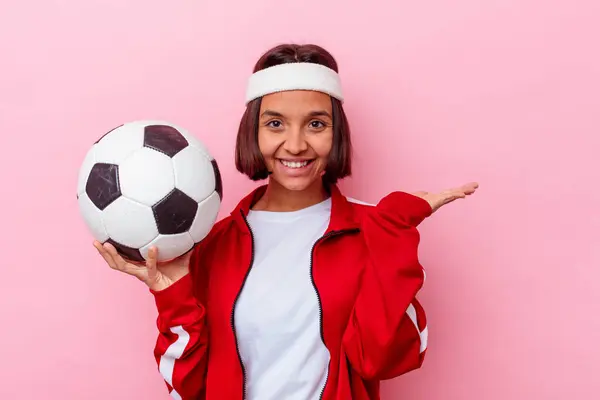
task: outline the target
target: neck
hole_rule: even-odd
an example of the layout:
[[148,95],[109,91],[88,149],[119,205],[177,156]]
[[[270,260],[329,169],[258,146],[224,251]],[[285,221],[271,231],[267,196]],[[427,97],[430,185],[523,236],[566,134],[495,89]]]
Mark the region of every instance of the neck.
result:
[[295,211],[303,209],[319,203],[325,200],[329,195],[320,180],[315,181],[311,186],[301,191],[289,190],[279,184],[271,179],[263,195],[252,208],[256,210],[271,211],[278,212]]

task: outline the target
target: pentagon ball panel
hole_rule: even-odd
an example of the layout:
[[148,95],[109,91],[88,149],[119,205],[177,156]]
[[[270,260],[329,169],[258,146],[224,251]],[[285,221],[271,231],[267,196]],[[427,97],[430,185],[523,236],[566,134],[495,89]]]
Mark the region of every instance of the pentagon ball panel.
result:
[[119,182],[118,165],[103,163],[95,163],[91,169],[85,187],[85,191],[89,198],[100,210],[104,210],[111,203],[121,196],[121,192]]
[[121,255],[125,258],[132,261],[142,262],[146,259],[142,255],[139,249],[128,247],[121,244],[109,238],[106,242],[112,244]]
[[215,190],[218,194],[221,200],[222,200],[223,196],[222,179],[221,178],[220,171],[217,164],[216,160],[213,159],[211,162],[213,169],[213,170],[215,177]]
[[217,218],[223,194],[221,176],[216,160],[212,157],[204,143],[182,127],[164,121],[144,120],[120,125],[101,135],[86,154],[79,171],[77,185],[77,195],[80,213],[92,236],[98,241],[111,243],[124,258],[134,261],[144,261],[150,247],[155,246],[159,249],[159,261],[169,260],[185,254],[208,235]]
[[170,157],[172,157],[188,146],[188,142],[181,134],[178,130],[170,126],[164,125],[151,125],[144,128],[144,146],[155,150],[161,152]]
[[189,231],[196,214],[198,207],[198,202],[194,200],[179,189],[175,189],[152,207],[157,225],[159,233],[164,234],[177,234]]

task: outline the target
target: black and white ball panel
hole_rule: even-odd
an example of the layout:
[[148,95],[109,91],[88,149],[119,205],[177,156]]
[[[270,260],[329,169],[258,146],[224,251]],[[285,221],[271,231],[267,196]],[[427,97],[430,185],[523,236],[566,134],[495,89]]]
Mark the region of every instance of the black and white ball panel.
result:
[[78,176],[77,193],[78,198],[84,193],[87,185],[88,178],[90,175],[92,169],[96,163],[95,152],[95,146],[92,146],[88,151],[85,156],[81,166],[80,167]]
[[212,159],[211,163],[213,168],[213,172],[215,177],[216,182],[215,185],[215,190],[218,194],[222,202],[223,196],[223,191],[222,180],[219,168],[217,163],[215,159]]
[[119,183],[119,166],[113,164],[101,163],[97,163],[93,165],[88,178],[85,189],[86,193],[92,202],[101,210],[103,210],[114,201],[122,195]]
[[126,258],[130,260],[142,262],[146,259],[142,255],[139,249],[131,248],[116,242],[110,238],[105,242],[111,243],[117,250],[120,253]]
[[[159,232],[155,221],[153,212],[151,207],[130,199],[124,196],[121,196],[102,212],[102,218],[107,233],[110,238],[117,242],[133,248],[140,248],[155,238]],[[124,223],[124,221],[135,221],[135,223]]]
[[[215,190],[216,184],[216,177],[211,160],[202,150],[192,146],[189,146],[177,153],[172,159],[175,183],[175,187],[179,189],[196,201],[199,202],[205,199]],[[207,177],[200,184],[198,181],[198,174]]]
[[98,139],[95,143],[96,144],[106,136],[108,135],[115,130],[124,125],[122,124],[110,130],[104,134],[99,138]]
[[172,235],[187,232],[190,228],[197,211],[198,206],[198,202],[193,199],[179,189],[173,189],[169,194],[152,206],[154,216],[158,229],[158,233]]
[[144,133],[142,125],[137,129],[132,129],[133,125],[138,125],[141,123],[131,123],[133,124],[123,125],[114,129],[108,134],[103,137],[94,145],[96,160],[97,163],[107,163],[119,165],[133,153],[143,147],[144,139]]
[[[217,192],[213,192],[208,198],[199,203],[196,215],[190,228],[189,233],[193,240],[196,243],[202,240],[209,233],[212,226],[216,221],[216,218],[220,208],[221,202],[221,198]],[[214,216],[211,220],[206,220],[210,216]]]
[[153,246],[160,248],[160,257],[163,259],[173,259],[188,251],[193,247],[195,243],[188,232],[174,235],[159,235],[152,241],[138,250],[141,258],[145,259],[148,255],[149,248]]
[[82,215],[94,238],[100,242],[104,242],[110,238],[105,228],[102,216],[102,211],[90,200],[85,191],[83,191],[78,197],[79,207]]
[[119,165],[120,184],[121,190],[124,196],[132,200],[139,202],[148,206],[152,206],[175,188],[172,160],[166,155],[150,148],[142,147],[135,151]]
[[94,237],[99,241],[112,243],[121,254],[133,260],[142,261],[147,257],[149,247],[157,245],[160,249],[159,255],[161,260],[174,258],[186,252],[207,235],[215,222],[222,201],[222,185],[220,173],[216,162],[202,143],[187,131],[175,125],[159,121],[138,121],[116,127],[98,140],[88,152],[81,166],[78,181],[77,194],[82,214]]
[[175,124],[170,124],[179,131],[179,132],[186,140],[189,146],[193,147],[197,149],[203,153],[210,159],[212,158],[206,146],[187,130]]
[[158,123],[160,124],[151,125],[144,127],[144,146],[160,152],[170,157],[175,156],[178,152],[187,147],[189,143],[181,133],[177,129],[172,126]]

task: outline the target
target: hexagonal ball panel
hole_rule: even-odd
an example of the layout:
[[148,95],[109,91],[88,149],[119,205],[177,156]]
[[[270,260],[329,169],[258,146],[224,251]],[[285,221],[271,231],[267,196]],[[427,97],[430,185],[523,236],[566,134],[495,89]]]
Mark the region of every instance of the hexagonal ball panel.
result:
[[123,124],[120,125],[110,130],[101,136],[95,143],[96,144],[100,142],[104,137],[108,135],[115,130],[123,126]]
[[197,202],[178,189],[174,189],[170,194],[152,207],[158,228],[158,232],[162,234],[178,234],[188,231],[192,224],[198,208],[198,202]]
[[219,211],[221,203],[220,198],[216,192],[214,192],[206,199],[198,204],[198,208],[191,227],[189,231],[190,234],[195,243],[199,242],[207,236],[216,221]]
[[147,245],[141,248],[140,252],[145,259],[148,255],[149,247],[156,246],[158,249],[158,261],[164,261],[171,260],[184,254],[194,247],[194,242],[188,232],[183,232],[185,233],[170,235],[160,235]]
[[199,150],[203,153],[210,159],[212,158],[207,148],[196,136],[192,134],[186,129],[182,127],[175,124],[170,124],[176,128],[179,132],[186,140],[189,146],[194,147]]
[[120,186],[119,185],[119,170],[118,165],[101,163],[96,163],[93,166],[88,177],[85,191],[91,201],[98,209],[103,210],[109,205],[121,196]]
[[80,196],[85,192],[86,187],[88,178],[90,174],[92,168],[96,162],[95,155],[95,148],[93,145],[87,152],[82,162],[78,173],[77,190],[77,195]]
[[172,163],[169,157],[161,153],[149,148],[142,148],[135,152],[122,163],[119,168],[120,182],[120,186],[123,196],[151,207],[170,193],[175,188],[175,182]]
[[158,236],[158,231],[152,210],[151,208],[122,196],[105,209],[102,216],[106,230],[110,238],[118,243],[131,248],[138,249],[147,244]]
[[78,197],[78,202],[81,215],[93,237],[100,242],[106,241],[109,237],[104,226],[102,218],[102,211],[100,210],[94,205],[85,192]]
[[149,125],[144,128],[144,146],[155,150],[161,152],[170,157],[172,157],[189,145],[187,141],[176,128],[168,125]]
[[118,165],[135,151],[143,148],[143,127],[135,123],[129,123],[114,129],[108,133],[94,145],[95,151],[96,162],[109,163]]
[[197,202],[204,201],[215,189],[215,177],[212,165],[209,159],[203,152],[194,147],[190,146],[180,152],[172,158],[175,180],[175,187],[189,196]]

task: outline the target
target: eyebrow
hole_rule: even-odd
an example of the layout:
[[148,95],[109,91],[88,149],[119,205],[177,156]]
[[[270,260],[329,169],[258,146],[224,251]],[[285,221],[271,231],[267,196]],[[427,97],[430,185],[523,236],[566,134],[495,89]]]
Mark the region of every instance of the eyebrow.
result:
[[319,110],[321,111],[314,111],[310,113],[309,114],[310,117],[314,117],[323,116],[332,119],[332,117],[329,112],[328,112],[324,110]]
[[275,111],[270,110],[266,110],[261,114],[261,118],[268,117],[282,117],[284,116],[280,113]]
[[[316,110],[318,111],[313,111],[308,114],[309,117],[327,117],[331,119],[333,119],[329,112],[328,112],[324,110]],[[271,110],[266,110],[261,114],[261,118],[268,117],[275,117],[284,118],[284,115],[278,112]]]

